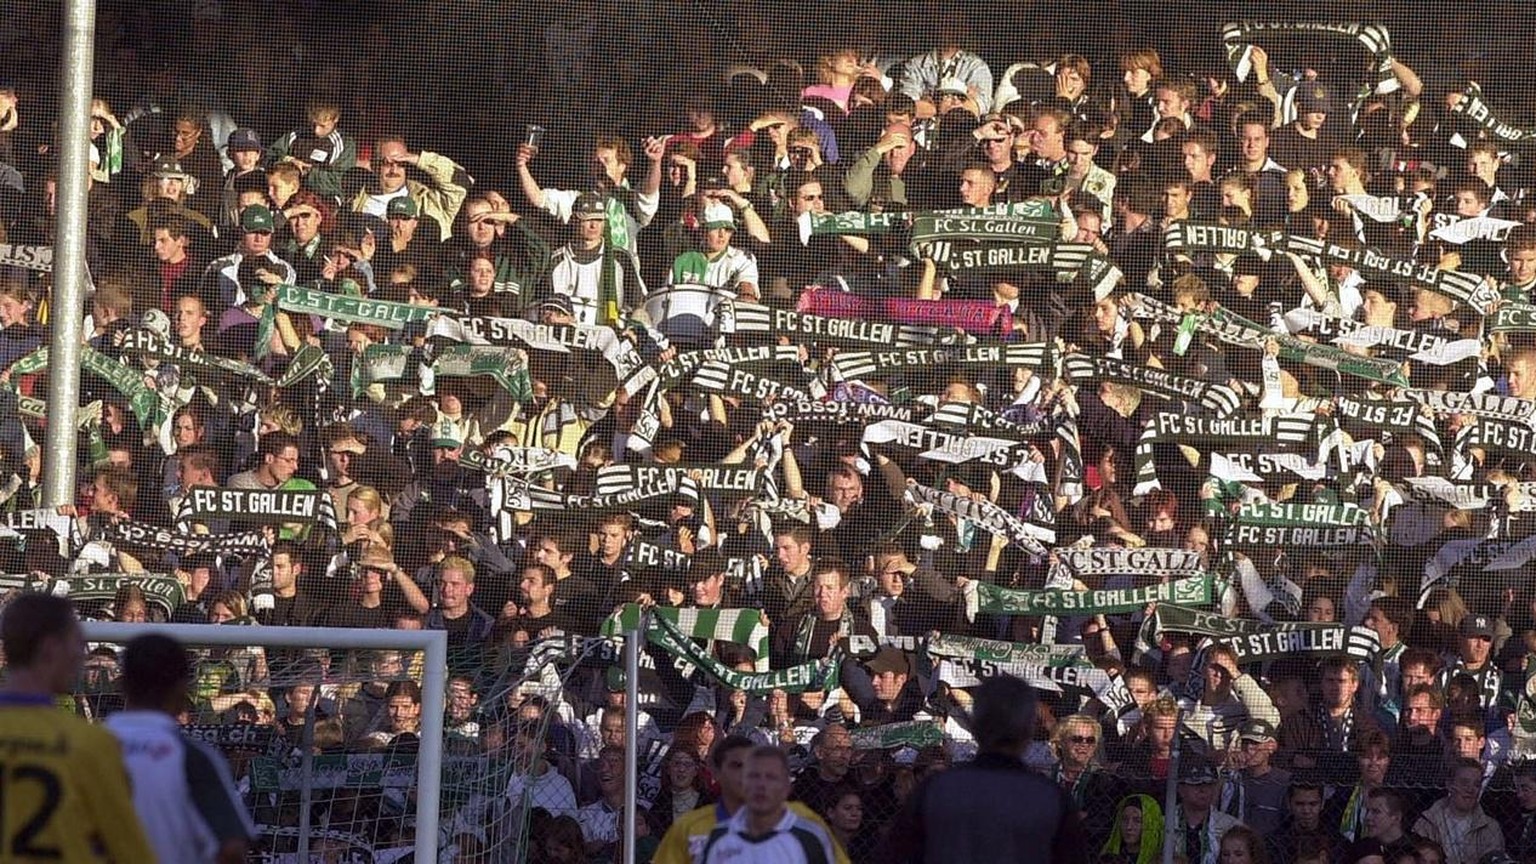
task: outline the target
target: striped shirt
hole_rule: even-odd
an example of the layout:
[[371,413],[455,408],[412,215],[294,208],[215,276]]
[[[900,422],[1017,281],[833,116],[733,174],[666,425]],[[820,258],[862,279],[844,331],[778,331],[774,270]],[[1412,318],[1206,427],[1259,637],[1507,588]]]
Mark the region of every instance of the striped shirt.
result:
[[801,816],[792,809],[786,808],[776,825],[764,835],[749,834],[747,807],[743,807],[728,821],[712,831],[697,862],[701,864],[810,864],[833,864],[836,845],[824,827]]

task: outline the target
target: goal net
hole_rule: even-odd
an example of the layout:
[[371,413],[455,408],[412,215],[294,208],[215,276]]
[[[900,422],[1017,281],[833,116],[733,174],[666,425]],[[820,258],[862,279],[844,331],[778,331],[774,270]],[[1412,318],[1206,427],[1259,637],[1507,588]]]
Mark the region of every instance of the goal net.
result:
[[91,652],[72,706],[82,715],[98,721],[123,707],[119,682],[119,652],[134,637],[150,631],[172,634],[194,655],[195,676],[182,721],[187,733],[220,750],[228,759],[239,794],[261,834],[251,860],[265,862],[517,861],[522,859],[528,809],[537,805],[512,778],[528,776],[546,751],[549,713],[539,710],[546,702],[558,705],[565,678],[549,660],[566,652],[546,650],[529,663],[528,653],[490,657],[473,669],[450,659],[443,632],[87,622],[84,628]]

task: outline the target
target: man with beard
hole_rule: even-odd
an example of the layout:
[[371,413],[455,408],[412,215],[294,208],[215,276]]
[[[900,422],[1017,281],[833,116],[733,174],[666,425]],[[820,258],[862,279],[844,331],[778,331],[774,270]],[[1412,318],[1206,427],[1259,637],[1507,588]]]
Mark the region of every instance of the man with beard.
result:
[[469,515],[475,524],[485,524],[488,502],[483,474],[461,464],[459,460],[464,448],[463,434],[456,423],[443,416],[432,425],[431,440],[433,463],[424,478],[420,476],[404,488],[391,504],[390,520],[400,526],[409,521],[418,505],[430,504],[434,510],[449,508]]

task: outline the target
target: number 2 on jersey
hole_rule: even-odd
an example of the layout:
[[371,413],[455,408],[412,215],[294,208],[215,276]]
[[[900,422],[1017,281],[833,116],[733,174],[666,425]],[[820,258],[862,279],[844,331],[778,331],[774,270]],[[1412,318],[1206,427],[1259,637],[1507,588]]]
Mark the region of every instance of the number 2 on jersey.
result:
[[[9,855],[21,859],[44,860],[61,860],[63,852],[57,847],[36,845],[36,840],[49,826],[62,800],[62,783],[56,774],[48,768],[30,763],[0,767],[0,814],[6,814],[11,795],[20,783],[35,783],[39,788],[40,794],[36,810],[25,817],[11,835],[0,840],[7,844]],[[12,821],[8,817],[5,822],[7,829]]]

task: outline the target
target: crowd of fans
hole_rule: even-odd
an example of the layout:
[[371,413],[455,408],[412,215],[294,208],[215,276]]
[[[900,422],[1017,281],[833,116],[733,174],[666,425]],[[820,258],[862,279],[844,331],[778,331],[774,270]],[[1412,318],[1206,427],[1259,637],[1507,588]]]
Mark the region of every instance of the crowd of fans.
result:
[[[967,690],[987,673],[1019,674],[1042,691],[1040,738],[1026,760],[1061,783],[1103,861],[1144,864],[1161,858],[1165,830],[1187,864],[1449,864],[1536,859],[1536,764],[1523,760],[1536,726],[1536,582],[1529,562],[1536,492],[1535,122],[1454,21],[1443,40],[1404,30],[1191,27],[1198,40],[1038,32],[1006,51],[988,14],[929,11],[900,22],[869,6],[811,34],[744,4],[656,2],[652,24],[605,25],[645,4],[567,3],[537,19],[537,51],[413,45],[416,10],[199,1],[103,5],[92,129],[78,503],[43,509],[39,494],[51,317],[48,260],[56,210],[48,39],[33,40],[0,90],[0,439],[7,587],[69,593],[84,613],[118,621],[446,630],[451,652],[447,751],[499,778],[444,802],[442,842],[463,860],[499,860],[526,829],[532,861],[614,860],[622,832],[625,741],[641,742],[640,860],[684,861],[712,825],[687,814],[742,806],[741,747],[780,744],[797,770],[793,798],[826,823],[854,863],[902,856],[881,842],[920,779],[972,755]],[[254,764],[291,767],[295,749],[409,760],[421,728],[420,662],[398,653],[249,648],[203,652],[188,723],[224,745],[259,822],[297,826],[296,790]],[[412,804],[392,788],[317,798],[324,843],[406,848]],[[612,637],[635,625],[647,634],[639,728],[628,729]],[[113,710],[114,651],[94,654],[77,707],[98,717]],[[647,41],[659,21],[699,38]]]

